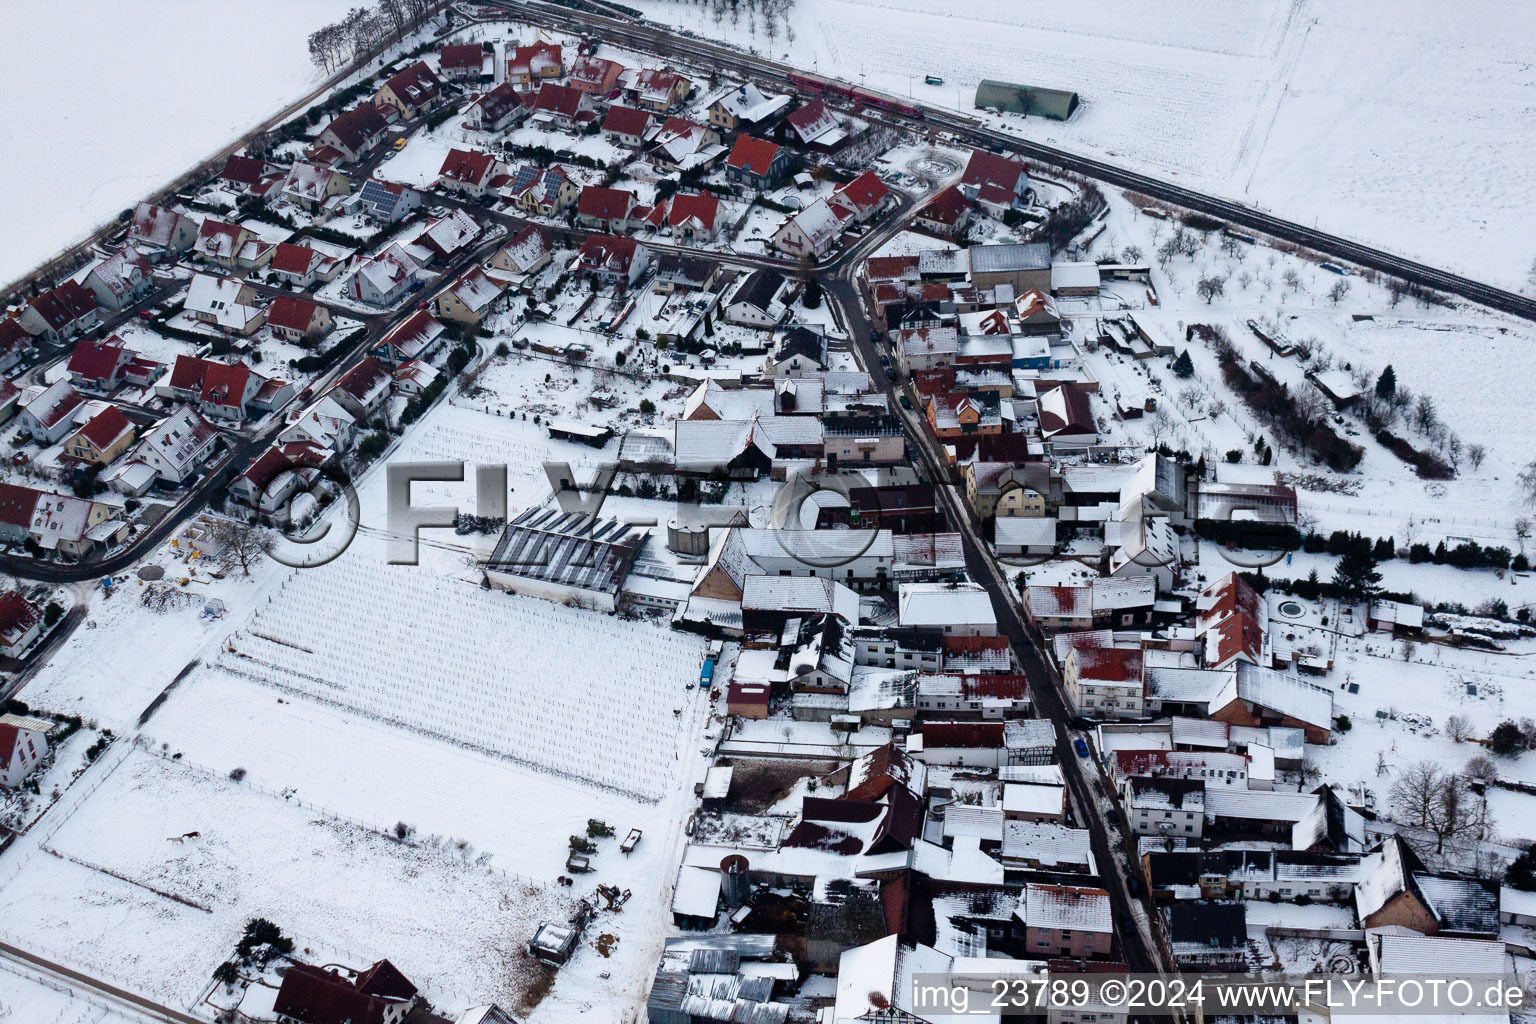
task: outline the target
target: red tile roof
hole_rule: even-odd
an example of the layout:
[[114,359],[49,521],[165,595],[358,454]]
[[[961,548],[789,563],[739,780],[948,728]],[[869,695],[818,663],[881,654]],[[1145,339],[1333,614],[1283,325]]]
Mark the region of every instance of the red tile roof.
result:
[[867,260],[865,266],[866,278],[871,281],[882,281],[914,279],[918,278],[919,257],[915,255],[903,255],[901,256],[875,257]]
[[68,364],[68,372],[72,375],[78,375],[92,381],[112,379],[123,361],[126,349],[120,338],[115,334],[102,341],[83,339],[77,342]]
[[1128,682],[1142,680],[1142,651],[1138,648],[1087,648],[1074,651],[1078,667],[1079,678],[1091,681],[1110,682]]
[[439,52],[439,65],[443,70],[472,71],[478,74],[483,66],[485,52],[480,44],[453,44],[443,46]]
[[33,488],[0,482],[0,523],[30,529],[33,518],[33,513],[41,493]]
[[29,303],[44,319],[52,329],[58,329],[69,325],[97,308],[97,304],[93,294],[77,281],[67,280],[52,290],[42,293]]
[[268,312],[267,322],[269,326],[304,332],[309,330],[319,308],[316,303],[296,296],[280,295],[275,298]]
[[961,180],[963,184],[980,186],[986,184],[1005,189],[1012,195],[1020,176],[1027,173],[1027,168],[1022,162],[984,150],[973,150]]
[[436,97],[441,89],[441,82],[424,61],[419,61],[390,77],[385,83],[398,98],[412,107],[418,107]]
[[132,424],[118,406],[109,406],[86,423],[77,433],[87,439],[99,451],[105,451],[120,437],[126,432],[132,429]]
[[0,352],[9,352],[18,348],[31,347],[31,337],[16,318],[8,316],[0,316]]
[[953,226],[961,222],[967,210],[968,203],[958,186],[951,186],[938,194],[919,212],[918,217],[943,225]]
[[496,164],[496,158],[491,154],[476,150],[455,148],[447,155],[438,173],[440,177],[466,184],[482,184]]
[[643,137],[649,126],[650,116],[648,112],[615,104],[610,107],[602,127],[602,131],[626,136]]
[[[12,589],[0,595],[0,635],[6,638],[12,644],[42,619],[42,612],[24,598],[19,591]],[[0,728],[0,767],[8,766],[8,760],[14,750],[18,729],[15,725],[3,724]]]
[[227,364],[180,354],[173,366],[169,387],[179,390],[198,392],[201,400],[211,404],[238,407],[243,405],[247,383],[251,374],[250,368],[242,362]]
[[1004,722],[967,723],[963,722],[927,722],[922,725],[923,742],[925,750],[940,748],[994,749],[1004,746]]
[[265,161],[247,156],[232,155],[227,158],[220,179],[248,186],[258,183],[262,179],[265,169]]
[[738,138],[727,160],[728,167],[748,170],[759,176],[766,176],[779,149],[777,144],[742,133]]
[[872,171],[866,171],[856,178],[837,189],[837,196],[850,203],[857,211],[863,212],[877,207],[889,194],[889,190],[883,181]]
[[559,84],[546,82],[541,86],[533,109],[558,114],[566,118],[575,118],[580,108],[583,94],[579,91]]
[[388,123],[383,114],[370,102],[364,102],[357,107],[336,116],[326,128],[345,146],[355,152],[365,147],[374,137],[382,135],[387,129]]
[[270,265],[272,270],[297,275],[304,275],[308,273],[316,255],[315,250],[303,245],[284,242],[278,244]]
[[581,247],[579,255],[581,264],[588,269],[607,269],[617,271],[628,271],[636,250],[636,243],[634,239],[622,236],[602,236],[594,235],[588,237]]
[[581,192],[578,204],[578,215],[603,220],[620,220],[626,218],[635,202],[635,196],[627,191],[597,186],[586,186]]
[[305,964],[293,964],[286,971],[274,1004],[274,1013],[312,1024],[382,1024],[390,1002],[359,991],[349,982],[320,968]]
[[711,193],[681,194],[673,196],[667,223],[672,226],[682,225],[693,219],[697,219],[705,228],[713,230],[718,214],[718,200]]

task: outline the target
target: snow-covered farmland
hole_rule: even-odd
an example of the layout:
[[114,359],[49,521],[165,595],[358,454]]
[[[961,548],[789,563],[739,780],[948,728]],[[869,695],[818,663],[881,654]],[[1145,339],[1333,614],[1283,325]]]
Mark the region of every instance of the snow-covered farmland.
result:
[[198,768],[139,750],[131,752],[4,888],[8,931],[31,948],[112,978],[133,978],[132,987],[176,1005],[191,1006],[252,915],[267,917],[294,937],[299,954],[307,947],[363,965],[386,953],[436,1000],[463,1005],[478,994],[512,993],[521,958],[517,951],[544,917],[567,915],[572,901],[566,890],[514,880],[475,864],[453,848],[402,844]]
[[51,1024],[127,1024],[138,1017],[127,1017],[109,1009],[105,1005],[71,990],[60,982],[16,964],[7,962],[0,966],[0,1019]]
[[[1172,0],[1166,3],[980,0],[940,6],[924,0],[799,0],[790,16],[792,37],[779,25],[773,39],[747,16],[716,22],[710,6],[664,0],[634,0],[647,16],[897,95],[970,112],[977,82],[989,78],[1078,91],[1084,107],[1069,123],[1011,117],[995,119],[1012,131],[1221,194],[1507,287],[1527,287],[1526,272],[1536,254],[1536,211],[1526,142],[1536,125],[1529,98],[1533,73],[1525,52],[1536,26],[1536,8],[1487,0],[1459,4],[1452,19],[1438,0],[1257,0],[1237,5],[1219,0]],[[924,85],[928,73],[944,77],[944,85]]]
[[246,626],[227,640],[217,668],[276,688],[331,702],[384,721],[654,803],[668,790],[679,726],[674,710],[682,706],[702,653],[702,642],[645,625],[453,582],[350,554],[322,569],[297,571]]
[[320,76],[309,60],[305,40],[311,30],[346,13],[346,0],[231,0],[215,4],[178,0],[143,0],[130,4],[85,0],[59,0],[53,3],[7,5],[8,57],[0,68],[0,89],[6,97],[6,130],[0,133],[0,165],[12,171],[5,184],[8,195],[27,199],[0,204],[0,236],[7,241],[0,259],[0,282],[12,280],[220,147],[315,85]]

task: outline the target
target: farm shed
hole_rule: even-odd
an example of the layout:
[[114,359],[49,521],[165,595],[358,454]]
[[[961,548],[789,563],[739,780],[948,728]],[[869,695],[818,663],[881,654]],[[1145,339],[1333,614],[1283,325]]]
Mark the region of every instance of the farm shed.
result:
[[1045,117],[1063,121],[1068,120],[1080,105],[1079,95],[1074,92],[1023,85],[992,80],[982,80],[977,87],[975,105],[978,109],[994,108],[1001,111]]

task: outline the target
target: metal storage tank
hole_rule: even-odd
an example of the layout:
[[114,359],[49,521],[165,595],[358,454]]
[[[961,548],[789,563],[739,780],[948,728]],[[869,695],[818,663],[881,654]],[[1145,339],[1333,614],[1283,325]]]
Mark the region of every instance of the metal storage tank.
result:
[[674,517],[667,525],[667,544],[669,549],[678,554],[702,557],[708,557],[710,545],[710,534],[708,526],[687,524]]
[[731,854],[722,859],[720,866],[723,878],[722,891],[727,906],[731,908],[740,907],[750,897],[749,863],[746,857],[738,854]]

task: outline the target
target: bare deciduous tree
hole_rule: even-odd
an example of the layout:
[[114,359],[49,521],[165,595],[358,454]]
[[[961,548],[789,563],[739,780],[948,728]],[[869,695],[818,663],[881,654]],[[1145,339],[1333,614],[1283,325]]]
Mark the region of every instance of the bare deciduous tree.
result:
[[1472,735],[1472,723],[1468,716],[1459,713],[1451,715],[1446,719],[1445,726],[1446,732],[1454,742],[1462,742]]
[[1486,457],[1487,451],[1486,447],[1480,443],[1472,443],[1467,446],[1466,451],[1466,455],[1469,463],[1474,471],[1478,470]]
[[271,550],[276,539],[270,530],[255,524],[230,521],[221,525],[217,531],[218,538],[225,546],[223,557],[227,565],[240,568],[247,577],[252,567]]
[[1350,281],[1343,279],[1339,279],[1328,292],[1328,297],[1331,303],[1336,306],[1346,297],[1350,290]]
[[1197,285],[1197,294],[1206,301],[1209,306],[1215,298],[1225,294],[1225,279],[1221,277],[1212,275],[1200,279]]
[[1498,768],[1493,759],[1483,753],[1470,759],[1464,769],[1464,774],[1471,782],[1487,786],[1498,780]]
[[1435,761],[1424,760],[1408,766],[1391,786],[1392,807],[1399,823],[1431,833],[1437,841],[1436,852],[1443,853],[1447,840],[1481,838],[1487,832],[1487,822],[1479,799],[1471,793],[1466,777],[1444,772]]

